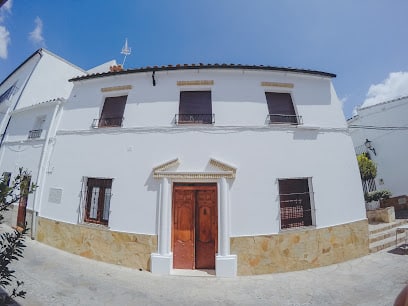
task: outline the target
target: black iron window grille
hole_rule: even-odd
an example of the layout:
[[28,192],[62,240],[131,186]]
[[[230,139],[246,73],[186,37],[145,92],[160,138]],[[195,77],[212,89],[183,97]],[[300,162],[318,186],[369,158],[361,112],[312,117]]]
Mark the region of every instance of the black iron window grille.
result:
[[121,127],[124,119],[123,117],[119,117],[117,118],[104,118],[94,119],[92,125],[93,128],[113,127]]
[[178,124],[214,124],[215,122],[215,114],[176,114],[175,117],[175,123]]
[[279,180],[279,189],[281,229],[296,228],[296,227],[311,226],[313,223],[312,215],[313,211],[310,199],[310,195],[308,183],[308,179],[287,179],[283,180]]
[[274,114],[269,114],[267,117],[267,122],[270,124],[288,124],[297,125],[302,124],[302,117],[300,116],[294,115]]
[[41,129],[38,129],[34,130],[30,130],[28,135],[28,139],[33,139],[40,138],[43,130]]

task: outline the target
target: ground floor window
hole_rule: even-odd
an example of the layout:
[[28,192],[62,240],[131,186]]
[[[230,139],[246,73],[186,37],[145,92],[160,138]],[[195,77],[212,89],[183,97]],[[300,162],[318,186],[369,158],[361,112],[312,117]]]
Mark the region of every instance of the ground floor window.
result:
[[110,208],[111,191],[112,183],[112,179],[87,178],[87,183],[86,202],[85,209],[85,222],[88,222],[101,224],[108,225]]
[[310,226],[313,224],[312,215],[312,209],[310,193],[309,182],[309,178],[301,178],[297,179],[279,179],[279,186],[280,210],[281,229],[293,228],[305,226]]

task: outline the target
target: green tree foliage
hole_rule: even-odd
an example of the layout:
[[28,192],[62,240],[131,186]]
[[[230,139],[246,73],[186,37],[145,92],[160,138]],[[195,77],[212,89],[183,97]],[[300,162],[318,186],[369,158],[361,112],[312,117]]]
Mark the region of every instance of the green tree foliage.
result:
[[364,153],[359,155],[358,154],[357,159],[361,177],[364,180],[373,179],[376,177],[377,173],[377,168],[375,164],[372,160],[367,157],[367,154]]
[[[23,282],[16,279],[14,274],[15,270],[11,269],[10,265],[13,261],[17,261],[23,257],[23,251],[25,247],[24,241],[27,233],[27,229],[7,231],[0,234],[0,287],[4,289],[5,293],[0,294],[0,305],[8,305],[13,303],[13,299],[17,297],[24,298],[26,293],[22,288]],[[22,198],[35,191],[36,186],[33,184],[29,184],[27,178],[31,175],[28,171],[20,168],[18,174],[12,179],[8,177],[0,178],[0,223],[4,218],[3,213],[9,209],[11,204],[18,202]]]

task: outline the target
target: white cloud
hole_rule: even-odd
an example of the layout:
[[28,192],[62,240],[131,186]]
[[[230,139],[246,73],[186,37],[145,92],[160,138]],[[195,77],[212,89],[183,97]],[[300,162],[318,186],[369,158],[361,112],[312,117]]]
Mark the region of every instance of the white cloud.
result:
[[33,31],[29,33],[29,38],[33,43],[37,45],[43,46],[45,45],[45,41],[43,36],[43,23],[41,19],[37,16],[34,21],[36,25],[34,30]]
[[0,11],[0,23],[3,23],[5,18],[7,14],[11,14],[12,2],[12,0],[9,0],[1,6]]
[[5,59],[7,58],[8,54],[8,46],[10,42],[10,34],[6,28],[6,27],[0,25],[0,58]]
[[366,107],[391,100],[397,98],[408,95],[408,72],[392,72],[383,82],[379,84],[371,85],[366,95],[366,99],[363,103],[361,107]]
[[2,5],[0,9],[0,58],[3,59],[7,59],[8,55],[8,47],[10,43],[10,34],[6,27],[3,24],[8,14],[11,14],[12,2],[12,0],[9,0]]

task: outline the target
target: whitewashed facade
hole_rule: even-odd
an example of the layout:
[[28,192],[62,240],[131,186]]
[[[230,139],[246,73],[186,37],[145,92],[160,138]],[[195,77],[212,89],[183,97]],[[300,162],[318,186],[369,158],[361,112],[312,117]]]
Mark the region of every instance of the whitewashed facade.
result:
[[[173,268],[174,228],[174,188],[179,183],[196,185],[213,182],[216,187],[217,232],[216,239],[215,269],[218,276],[235,276],[237,272],[257,274],[263,271],[246,271],[245,264],[231,247],[234,239],[300,232],[307,235],[316,231],[366,220],[363,196],[353,146],[342,111],[331,81],[333,75],[321,72],[270,67],[202,65],[197,66],[163,67],[145,68],[90,75],[73,79],[74,87],[66,103],[46,169],[39,208],[40,217],[60,223],[89,227],[86,213],[87,205],[101,196],[110,197],[105,224],[93,227],[105,231],[157,236],[157,244],[149,259],[150,270],[154,273],[171,273]],[[287,230],[282,228],[279,185],[284,179],[299,179],[307,182],[311,205],[311,224]],[[184,124],[176,123],[182,92],[210,92],[213,122]],[[266,92],[289,94],[298,121],[294,124],[269,122]],[[98,126],[98,120],[102,120],[104,105],[109,98],[126,96],[122,122],[117,126]],[[97,188],[98,196],[91,195],[86,183],[95,180],[109,180],[111,185]],[[362,245],[350,246],[366,252],[367,247],[365,239]],[[346,260],[346,255],[340,259],[329,260],[321,265]],[[329,247],[321,252],[331,252]]]
[[[404,196],[408,194],[408,187],[405,177],[408,170],[408,165],[406,162],[406,150],[408,146],[408,127],[407,123],[408,107],[408,97],[402,97],[371,106],[358,109],[357,114],[347,121],[350,128],[350,132],[355,148],[357,154],[368,151],[370,158],[377,164],[377,176],[375,179],[377,189],[386,189],[391,191],[393,197]],[[370,140],[372,146],[375,151],[367,149],[365,145],[366,140]]]
[[[43,186],[44,165],[49,156],[49,145],[54,139],[56,128],[62,113],[61,105],[69,95],[73,86],[67,79],[84,73],[84,71],[45,49],[39,49],[30,56],[5,79],[0,85],[0,131],[1,135],[0,156],[0,173],[10,173],[13,177],[17,174],[20,167],[29,170],[31,174],[31,182]],[[26,221],[32,227],[33,210],[38,212],[39,202],[39,196],[42,191],[41,187],[37,193],[28,196]],[[6,219],[14,227],[17,223],[17,203]],[[21,225],[25,224],[23,218]]]

